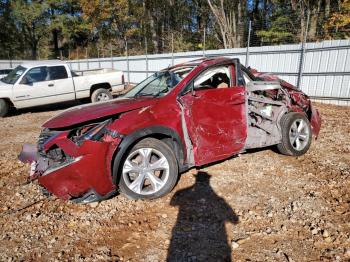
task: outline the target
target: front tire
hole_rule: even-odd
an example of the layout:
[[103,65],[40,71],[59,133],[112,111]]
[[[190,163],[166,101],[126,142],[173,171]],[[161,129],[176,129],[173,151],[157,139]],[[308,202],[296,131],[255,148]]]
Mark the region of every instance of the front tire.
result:
[[171,148],[165,143],[157,139],[151,138],[146,138],[137,143],[127,154],[121,166],[121,173],[119,185],[121,192],[131,199],[153,199],[161,197],[165,195],[171,191],[175,185],[178,177],[178,165],[174,154]]
[[0,99],[0,117],[3,117],[7,115],[9,110],[9,105],[7,101],[3,99]]
[[91,96],[91,102],[98,102],[111,100],[113,97],[109,90],[107,89],[101,88],[94,90]]
[[283,154],[293,156],[298,156],[302,155],[306,153],[310,147],[312,139],[312,135],[311,126],[309,121],[304,114],[298,113],[292,112],[294,113],[289,113],[282,116],[280,123],[282,136],[282,140],[280,144],[277,145],[278,150]]

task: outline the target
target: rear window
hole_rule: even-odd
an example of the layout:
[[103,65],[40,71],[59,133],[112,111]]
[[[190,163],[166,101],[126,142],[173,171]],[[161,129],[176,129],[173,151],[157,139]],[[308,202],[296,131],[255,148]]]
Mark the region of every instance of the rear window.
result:
[[55,80],[68,78],[67,72],[65,67],[63,66],[51,66],[53,67],[48,67],[49,74],[50,76],[50,80]]
[[13,70],[11,69],[1,69],[0,72],[1,76],[3,74],[7,74]]

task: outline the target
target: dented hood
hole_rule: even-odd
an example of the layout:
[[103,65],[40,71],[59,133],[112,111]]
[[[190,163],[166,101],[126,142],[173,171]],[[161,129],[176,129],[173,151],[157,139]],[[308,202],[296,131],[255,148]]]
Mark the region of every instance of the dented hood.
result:
[[42,125],[43,127],[52,129],[56,129],[68,127],[72,126],[97,119],[115,115],[121,113],[145,107],[155,103],[156,99],[147,97],[141,97],[143,98],[131,99],[117,99],[106,102],[102,102],[74,107],[66,110],[50,119]]

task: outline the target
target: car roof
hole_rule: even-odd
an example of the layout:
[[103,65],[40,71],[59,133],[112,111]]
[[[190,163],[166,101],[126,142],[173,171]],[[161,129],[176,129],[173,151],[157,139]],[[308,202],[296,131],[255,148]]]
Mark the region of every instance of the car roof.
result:
[[208,66],[216,64],[221,63],[232,61],[233,61],[234,58],[227,57],[221,56],[217,56],[219,57],[203,57],[193,60],[179,64],[178,64],[172,67],[176,68],[174,67],[192,66],[197,66],[199,65]]
[[26,61],[20,65],[27,68],[41,66],[50,66],[59,65],[63,65],[67,64],[63,61],[57,60],[40,60],[36,61]]

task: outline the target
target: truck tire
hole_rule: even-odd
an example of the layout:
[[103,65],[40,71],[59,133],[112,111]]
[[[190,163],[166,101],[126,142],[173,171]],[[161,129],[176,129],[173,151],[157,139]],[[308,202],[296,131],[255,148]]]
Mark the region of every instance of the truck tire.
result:
[[312,139],[312,135],[311,126],[309,120],[303,114],[294,112],[286,114],[281,118],[280,123],[282,135],[282,139],[281,143],[276,146],[279,152],[285,155],[298,156],[302,155],[306,153],[310,147]]
[[3,117],[7,115],[9,109],[9,105],[7,101],[3,99],[0,99],[0,117]]
[[130,199],[153,199],[161,197],[170,192],[176,184],[178,176],[178,167],[175,155],[171,148],[167,144],[160,140],[153,138],[145,138],[136,144],[130,151],[126,153],[120,172],[121,172],[119,187],[122,193]]
[[91,96],[91,102],[96,102],[107,101],[113,98],[113,97],[109,90],[103,88],[99,88],[99,89],[94,90]]

